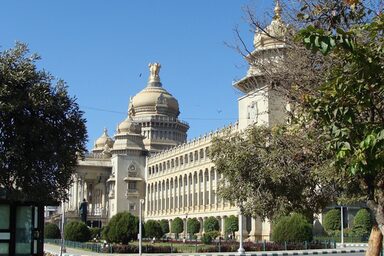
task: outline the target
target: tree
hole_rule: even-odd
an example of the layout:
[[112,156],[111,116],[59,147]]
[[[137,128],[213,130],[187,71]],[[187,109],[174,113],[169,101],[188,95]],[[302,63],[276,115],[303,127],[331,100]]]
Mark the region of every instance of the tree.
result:
[[204,222],[204,229],[205,233],[207,233],[213,231],[219,231],[219,222],[215,217],[211,216],[212,217],[208,217]]
[[238,217],[233,215],[230,216],[225,219],[224,227],[225,225],[225,233],[227,234],[231,234],[234,239],[235,235],[235,232],[238,231]]
[[89,241],[91,237],[91,232],[87,225],[82,222],[77,222],[73,221],[75,222],[70,222],[64,226],[64,237],[65,239],[70,241],[85,242]]
[[77,162],[78,154],[85,151],[86,131],[84,115],[79,109],[76,99],[69,96],[64,81],[58,81],[54,85],[54,79],[49,73],[36,67],[36,61],[40,58],[36,55],[28,56],[28,49],[26,45],[18,43],[13,49],[0,52],[0,186],[5,192],[10,200],[30,200],[40,202],[56,201],[66,197]]
[[340,231],[341,227],[341,213],[339,209],[334,209],[330,210],[324,215],[323,226],[325,230],[327,233],[331,233],[335,231]]
[[187,222],[187,231],[190,237],[191,238],[192,238],[194,234],[199,232],[200,230],[200,223],[197,218],[189,218]]
[[273,227],[272,236],[272,240],[275,242],[303,242],[307,241],[308,242],[312,241],[312,226],[304,216],[296,213],[289,216],[285,216],[281,217]]
[[360,236],[364,236],[364,237],[368,236],[372,226],[371,216],[368,210],[363,208],[364,209],[360,209],[356,214],[353,223],[352,232],[357,235]]
[[[352,176],[356,179],[359,186],[355,191],[366,201],[373,214],[378,225],[372,229],[370,244],[367,255],[379,255],[381,250],[382,238],[384,231],[384,190],[382,185],[384,181],[384,92],[384,57],[382,53],[384,20],[383,12],[376,12],[371,19],[360,25],[344,30],[337,26],[331,30],[319,29],[314,26],[309,26],[300,32],[300,36],[306,46],[314,52],[319,51],[325,55],[329,55],[340,60],[338,64],[334,65],[324,81],[320,90],[321,97],[308,97],[308,103],[314,119],[324,128],[324,134],[329,146],[333,153],[339,176]],[[352,10],[355,3],[363,5],[364,1],[348,1]],[[334,16],[344,19],[344,13],[334,13]],[[372,12],[366,8],[365,16]],[[381,235],[375,234],[380,228]]]
[[136,239],[138,232],[138,225],[139,221],[137,217],[132,215],[128,212],[121,212],[113,216],[109,222],[108,226],[103,234],[109,242],[121,243],[126,244],[132,240]]
[[169,221],[165,219],[161,219],[163,220],[159,220],[161,221],[159,222],[161,227],[164,234],[168,234],[170,232],[169,225]]
[[60,229],[59,228],[56,224],[52,223],[45,223],[44,228],[44,238],[49,239],[60,239],[61,237]]
[[162,237],[164,234],[161,226],[159,222],[154,220],[149,220],[144,224],[145,236],[148,238],[152,238],[154,237],[158,239]]
[[180,232],[181,234],[184,230],[184,226],[183,221],[181,218],[177,217],[172,221],[171,228],[171,232],[175,234],[175,238],[178,238],[179,234]]
[[242,134],[225,133],[213,139],[210,156],[218,171],[224,175],[226,182],[221,184],[219,188],[219,194],[234,204],[242,203],[242,211],[251,216],[258,216],[263,219],[267,218],[271,220],[295,211],[311,218],[315,212],[320,212],[335,196],[334,176],[324,174],[329,173],[332,168],[329,164],[328,156],[321,141],[317,139],[317,130],[310,127],[304,128],[291,125],[290,127],[282,126],[271,128],[260,126],[251,126]]

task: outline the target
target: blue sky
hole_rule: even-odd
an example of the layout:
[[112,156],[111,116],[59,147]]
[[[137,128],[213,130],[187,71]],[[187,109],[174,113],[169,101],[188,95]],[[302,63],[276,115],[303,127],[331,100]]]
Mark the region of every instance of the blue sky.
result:
[[85,113],[89,138],[88,148],[91,149],[94,141],[100,136],[104,127],[108,129],[110,137],[114,134],[117,124],[124,120],[127,114],[129,97],[135,95],[145,87],[148,76],[148,63],[157,61],[162,64],[160,75],[163,86],[178,99],[181,113],[179,117],[190,124],[188,140],[224,126],[237,120],[237,98],[242,95],[232,87],[232,81],[245,75],[247,67],[241,56],[233,50],[227,47],[224,43],[237,44],[233,29],[239,27],[246,42],[252,44],[253,34],[244,18],[243,8],[248,5],[255,9],[258,16],[264,20],[269,18],[265,13],[272,11],[273,0],[196,0],[192,1],[176,0],[121,0],[117,1],[83,0],[54,1],[3,0],[0,4],[2,12],[0,16],[0,49],[4,50],[14,46],[15,41],[27,42],[31,51],[40,54],[42,58],[37,65],[67,82],[70,94],[76,97],[80,107]]

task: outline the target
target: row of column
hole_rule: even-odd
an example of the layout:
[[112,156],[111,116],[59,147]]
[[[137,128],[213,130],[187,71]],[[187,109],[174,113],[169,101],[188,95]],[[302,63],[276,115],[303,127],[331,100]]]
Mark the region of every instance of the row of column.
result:
[[164,214],[168,212],[183,211],[197,211],[207,209],[217,209],[225,206],[225,202],[217,196],[218,179],[217,170],[211,169],[210,171],[206,170],[203,172],[196,172],[174,178],[168,179],[166,181],[150,182],[147,184],[146,203],[147,201],[146,207],[147,215],[155,215]]
[[[269,240],[270,234],[270,226],[271,224],[267,221],[263,222],[259,219],[251,218],[253,217],[238,215],[239,221],[239,228],[241,223],[243,227],[242,229],[243,233],[243,239],[258,240]],[[228,216],[217,216],[216,218],[218,219],[220,228],[219,231],[224,239],[225,231],[225,221]],[[209,217],[200,217],[196,219],[200,222],[200,231],[196,235],[200,236],[205,233],[204,226],[205,220]],[[186,225],[188,218],[183,218],[183,229],[185,229]],[[169,228],[171,231],[172,221],[173,220],[169,220]],[[183,236],[187,235],[185,230],[179,235]],[[239,230],[234,238],[239,239]],[[243,221],[240,220],[240,216],[242,216]],[[229,235],[231,234],[226,234]]]
[[[100,183],[104,185],[101,189],[101,200],[95,200],[93,193],[95,191],[95,187],[92,187],[92,189],[89,189],[89,184],[94,184],[97,182],[90,182],[85,179],[85,175],[76,175],[74,180],[74,184],[72,190],[72,205],[69,205],[71,209],[78,213],[79,208],[79,204],[83,201],[84,197],[88,202],[88,215],[92,215],[96,214],[105,217],[107,213],[106,212],[106,208],[108,197],[107,192],[107,188],[106,177],[101,177]],[[95,204],[100,204],[100,211],[96,211]]]

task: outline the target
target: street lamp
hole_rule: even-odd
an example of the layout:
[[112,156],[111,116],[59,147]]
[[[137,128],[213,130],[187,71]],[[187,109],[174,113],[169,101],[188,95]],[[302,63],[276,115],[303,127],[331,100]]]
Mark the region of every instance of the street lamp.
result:
[[343,212],[343,207],[341,204],[340,208],[341,206],[341,247],[344,247],[344,230],[343,232],[344,228],[344,223],[343,219],[344,221]]
[[242,204],[239,204],[239,210],[238,208],[239,217],[238,215],[239,221],[239,245],[238,252],[241,256],[242,255],[246,252],[245,251],[243,247],[243,217],[241,209],[242,209]]
[[139,208],[139,255],[141,256],[142,254],[142,206],[144,202],[144,199],[140,199]]
[[184,234],[185,232],[184,239],[184,244],[186,242],[187,234],[187,223],[188,213],[186,213],[185,216],[186,216],[185,221],[185,227]]
[[61,218],[61,241],[60,252],[60,256],[64,254],[62,253],[66,253],[65,243],[64,236],[64,229],[65,215],[64,206],[64,202],[62,199],[61,204],[61,209],[62,213]]

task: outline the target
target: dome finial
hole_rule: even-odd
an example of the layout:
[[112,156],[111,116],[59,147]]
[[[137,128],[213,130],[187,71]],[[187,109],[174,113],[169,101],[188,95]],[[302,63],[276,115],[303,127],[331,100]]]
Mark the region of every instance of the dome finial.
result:
[[154,62],[156,63],[149,63],[149,65],[148,66],[150,71],[149,82],[160,82],[160,79],[159,74],[161,66],[160,63]]
[[103,130],[103,135],[108,136],[107,132],[108,132],[107,128],[105,126]]
[[278,0],[276,0],[276,4],[274,10],[275,15],[274,18],[275,20],[279,20],[281,19],[281,15],[282,9],[280,5],[280,1]]

